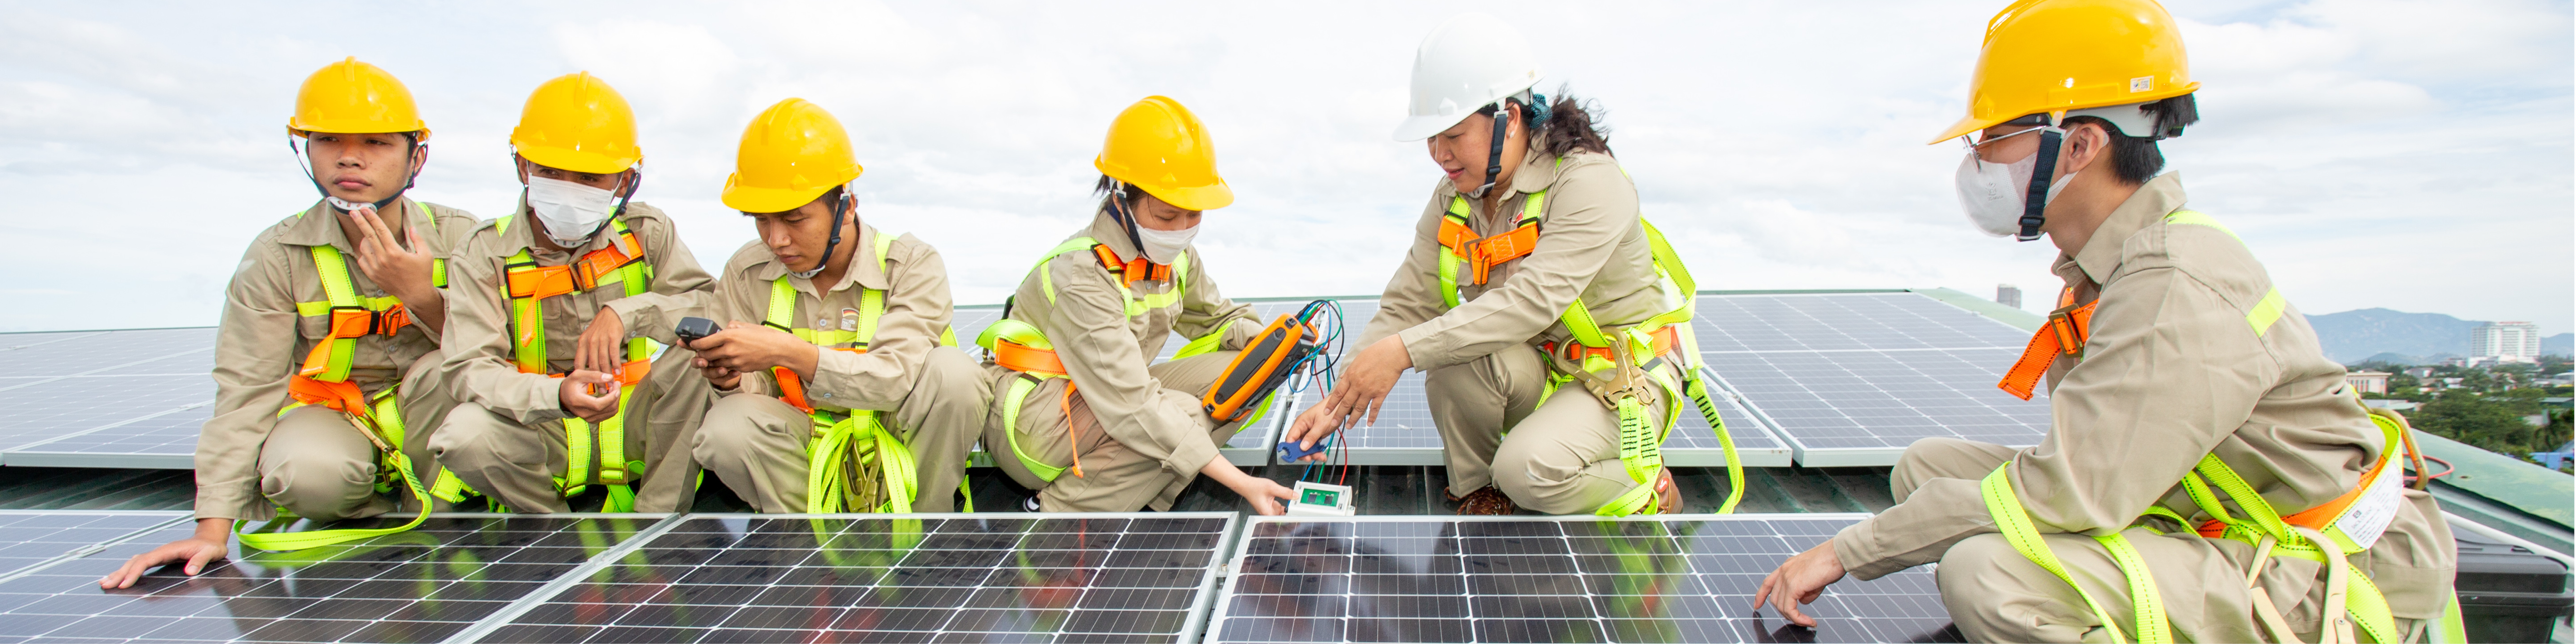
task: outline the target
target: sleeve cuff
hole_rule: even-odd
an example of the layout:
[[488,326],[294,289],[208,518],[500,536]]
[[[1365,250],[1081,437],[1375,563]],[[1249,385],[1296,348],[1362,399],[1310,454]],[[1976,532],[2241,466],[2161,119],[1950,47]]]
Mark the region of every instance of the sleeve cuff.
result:
[[1184,476],[1194,476],[1209,463],[1221,456],[1215,446],[1207,442],[1185,440],[1179,445],[1175,446],[1171,454],[1165,462],[1167,467],[1171,467],[1175,472]]
[[222,498],[224,495],[211,495],[202,490],[195,501],[194,519],[226,519],[238,521],[266,521],[276,517],[276,508],[254,495],[250,500]]
[[1395,334],[1402,343],[1414,370],[1426,371],[1450,365],[1445,359],[1450,352],[1439,346],[1438,340],[1429,329],[1431,325],[1427,323],[1408,328]]
[[1829,542],[1837,561],[1847,573],[1858,580],[1867,581],[1901,570],[1911,566],[1891,566],[1869,547],[1871,522],[1865,520],[1840,530]]

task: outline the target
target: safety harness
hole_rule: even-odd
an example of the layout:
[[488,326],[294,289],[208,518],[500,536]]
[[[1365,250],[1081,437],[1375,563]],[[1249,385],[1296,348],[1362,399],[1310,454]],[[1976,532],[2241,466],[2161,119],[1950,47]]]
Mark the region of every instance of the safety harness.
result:
[[[560,378],[568,374],[549,373],[543,306],[546,298],[586,292],[613,284],[622,286],[626,298],[649,292],[655,271],[643,255],[643,248],[621,216],[611,219],[612,243],[607,247],[583,255],[567,266],[539,266],[525,247],[504,260],[504,294],[510,302],[514,362],[521,372]],[[617,414],[597,424],[597,482],[607,486],[609,497],[604,512],[632,512],[634,505],[633,483],[647,464],[626,459],[625,424],[632,410],[631,397],[635,389],[649,374],[653,349],[650,340],[639,337],[628,341],[627,360],[621,367]],[[589,470],[594,458],[592,424],[574,416],[562,419],[568,452],[567,474],[554,480],[558,491],[567,498],[581,494],[594,479]],[[495,232],[505,232],[514,217],[505,216],[495,221]],[[453,494],[466,490],[432,489],[433,494]]]
[[[1004,318],[980,332],[976,343],[992,354],[996,364],[1021,373],[1004,399],[1003,416],[1013,453],[1031,474],[1049,483],[1068,470],[1078,477],[1084,476],[1079,462],[1080,426],[1069,427],[1071,462],[1065,467],[1051,466],[1033,456],[1018,443],[1018,415],[1028,395],[1044,380],[1069,376],[1046,334],[1036,326],[1007,317],[1007,310]],[[1119,258],[1115,252],[1091,237],[1076,237],[1059,244],[1042,257],[1034,271],[1040,276],[1042,291],[1052,306],[1057,299],[1048,265],[1058,258],[1079,251],[1090,251],[1105,269],[1113,273],[1128,317],[1141,316],[1152,310],[1178,306],[1183,298],[1190,268],[1190,254],[1184,253],[1171,264],[1153,264],[1142,256],[1129,260]],[[1224,338],[1224,329],[1219,329],[1185,344],[1173,359],[1190,357],[1216,350]],[[1165,281],[1171,286],[1166,292],[1136,295],[1130,286],[1136,281]],[[1058,404],[1070,423],[1070,403],[1077,387],[1069,379]],[[1243,423],[1246,427],[1261,416],[1257,414]]]
[[[369,529],[333,529],[292,532],[246,532],[240,522],[235,527],[245,546],[274,551],[299,550],[406,531],[424,522],[431,507],[410,461],[402,450],[407,431],[397,403],[400,384],[385,387],[371,400],[351,378],[358,339],[372,335],[392,336],[414,323],[404,305],[395,296],[361,297],[355,289],[353,276],[337,246],[322,244],[308,247],[326,297],[324,301],[296,302],[298,316],[327,318],[327,335],[317,342],[288,384],[289,402],[277,413],[278,418],[309,404],[341,412],[378,451],[378,493],[392,493],[398,481],[420,505],[420,514],[401,527]],[[447,284],[444,258],[432,259],[432,284],[443,289]],[[293,522],[294,515],[281,507],[278,518],[268,524],[282,526]],[[435,216],[422,206],[423,219],[435,230]],[[442,468],[441,481],[455,478]]]
[[[824,514],[851,511],[909,513],[918,494],[918,462],[908,447],[874,410],[853,409],[843,412],[816,409],[808,400],[800,376],[783,366],[771,368],[778,385],[782,401],[808,414],[814,425],[806,450],[809,460],[806,513]],[[774,280],[763,323],[825,349],[859,353],[867,352],[885,309],[886,291],[860,287],[860,308],[852,329],[803,329],[795,323],[796,292],[786,274]],[[899,235],[880,233],[874,237],[873,249],[881,271],[886,270],[890,246]],[[943,331],[942,345],[955,346],[953,329]],[[972,512],[970,491],[966,510]]]
[[[1731,513],[1741,498],[1744,482],[1740,458],[1701,374],[1704,367],[1690,324],[1696,301],[1696,283],[1660,231],[1641,217],[1639,222],[1649,238],[1653,263],[1665,294],[1678,294],[1678,305],[1643,322],[1614,331],[1605,331],[1579,297],[1559,316],[1571,335],[1571,342],[1542,344],[1541,350],[1578,366],[1578,372],[1550,374],[1541,401],[1569,382],[1579,381],[1617,415],[1620,431],[1620,458],[1627,473],[1638,485],[1594,510],[1598,516],[1619,516],[1661,512],[1653,485],[1664,467],[1660,448],[1679,419],[1679,404],[1669,405],[1659,427],[1645,412],[1659,389],[1670,402],[1686,397],[1700,410],[1722,445],[1731,485],[1730,494],[1717,513]],[[1490,280],[1492,267],[1528,256],[1535,250],[1540,235],[1546,191],[1527,194],[1516,227],[1502,233],[1478,238],[1470,226],[1472,211],[1466,197],[1454,195],[1440,227],[1441,252],[1437,274],[1445,307],[1460,306],[1459,283],[1482,285]],[[1653,367],[1656,360],[1671,361],[1684,374],[1680,383]]]
[[[2152,517],[2192,530],[2203,538],[2235,540],[2257,548],[2244,580],[2258,621],[2278,642],[2298,641],[2278,605],[2260,583],[2260,575],[2274,557],[2293,557],[2321,563],[2326,580],[2321,643],[2355,642],[2355,627],[2378,643],[2404,641],[2383,594],[2347,556],[2367,551],[2390,524],[2403,502],[2400,472],[2391,464],[2401,450],[2411,459],[2420,458],[2405,420],[2393,412],[2361,406],[2384,435],[2382,452],[2353,489],[2322,505],[2284,516],[2215,454],[2206,454],[2179,482],[2200,513],[2212,518],[2195,525],[2175,510],[2152,505],[2129,524],[2165,533],[2145,521]],[[2031,521],[2016,492],[2009,461],[1981,480],[1982,495],[1999,531],[2019,553],[2072,586],[2116,643],[2129,639],[2098,599],[2075,583]],[[1999,386],[2027,400],[2037,379],[2061,353],[2080,360],[2097,300],[2076,307],[2071,289],[2061,296],[2059,307]],[[2092,537],[2103,545],[2126,579],[2133,607],[2132,634],[2142,644],[2174,641],[2160,595],[2142,554],[2120,532]],[[2287,309],[2280,292],[2273,288],[2246,314],[2247,323],[2258,337],[2266,333]],[[2193,211],[2177,211],[2163,218],[2167,225],[2202,225],[2235,234],[2209,216]],[[2442,617],[2446,632],[2458,632],[2459,616],[2455,599]],[[2245,515],[2229,513],[2218,495],[2221,490]]]

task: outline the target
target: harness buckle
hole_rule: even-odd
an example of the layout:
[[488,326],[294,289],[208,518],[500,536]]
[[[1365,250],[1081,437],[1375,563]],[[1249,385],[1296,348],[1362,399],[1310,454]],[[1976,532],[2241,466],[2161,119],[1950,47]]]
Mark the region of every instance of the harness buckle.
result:
[[2070,355],[2080,354],[2088,336],[2087,330],[2083,328],[2083,321],[2077,319],[2074,314],[2074,307],[2070,306],[2051,312],[2048,317],[2048,323],[2055,331],[2054,336],[2061,354]]

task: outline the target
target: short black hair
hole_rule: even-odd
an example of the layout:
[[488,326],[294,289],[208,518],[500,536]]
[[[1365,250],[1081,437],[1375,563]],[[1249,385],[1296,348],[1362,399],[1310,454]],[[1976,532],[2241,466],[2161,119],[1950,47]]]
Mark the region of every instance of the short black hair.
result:
[[2152,179],[2164,169],[2165,161],[2156,143],[2157,139],[2180,136],[2185,127],[2197,122],[2196,102],[2190,93],[2145,104],[2141,109],[2154,118],[2153,128],[2163,136],[2128,136],[2107,121],[2098,117],[2078,116],[2067,119],[2066,124],[2093,123],[2103,128],[2109,140],[2107,152],[2114,175],[2124,183],[2137,185]]

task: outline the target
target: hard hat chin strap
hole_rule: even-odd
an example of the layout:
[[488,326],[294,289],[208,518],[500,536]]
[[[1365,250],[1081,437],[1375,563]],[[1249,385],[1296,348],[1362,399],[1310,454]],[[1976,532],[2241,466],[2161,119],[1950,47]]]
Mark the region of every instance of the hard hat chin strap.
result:
[[1494,187],[1500,171],[1509,117],[1509,106],[1518,102],[1514,99],[1506,98],[1496,104],[1492,120],[1491,140],[1489,147],[1489,157],[1482,185],[1468,193],[1470,198],[1482,199],[1489,190]]
[[842,238],[841,230],[849,209],[851,196],[845,186],[841,191],[840,198],[833,200],[832,205],[833,216],[827,245],[816,267],[806,271],[791,271],[798,279],[810,279],[828,267],[834,256],[834,252]]
[[[311,169],[309,144],[300,148],[295,144],[296,137],[290,134],[287,141],[291,152],[303,160],[302,168],[309,181],[332,207],[343,212],[353,211],[359,204],[340,199],[332,195],[318,180]],[[418,142],[407,133],[406,138],[413,141],[407,150],[404,162],[408,174],[403,188],[387,198],[366,204],[381,212],[388,206],[401,198],[410,189],[416,186],[418,171],[409,168],[418,151],[426,147],[425,143]]]
[[2054,126],[2046,126],[2040,133],[2040,146],[2025,197],[2023,214],[2019,220],[2020,228],[2015,238],[2020,241],[2032,241],[2039,238],[2041,226],[2045,223],[2044,212],[2048,204],[2050,188],[2053,182],[2060,146],[2064,139],[2064,132]]
[[1128,184],[1119,180],[1109,199],[1109,213],[1113,221],[1120,225],[1130,239],[1132,246],[1140,256],[1144,251],[1144,246],[1136,229],[1138,224],[1132,214],[1127,211]]

